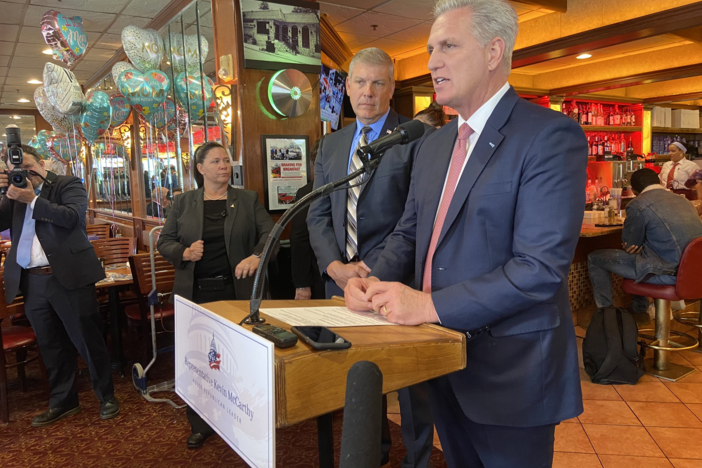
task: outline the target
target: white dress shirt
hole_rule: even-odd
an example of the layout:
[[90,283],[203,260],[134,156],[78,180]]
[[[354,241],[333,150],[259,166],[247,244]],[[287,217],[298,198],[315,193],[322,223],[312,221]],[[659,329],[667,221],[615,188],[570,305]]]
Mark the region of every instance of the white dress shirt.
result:
[[[509,89],[510,85],[507,81],[502,87],[471,116],[466,120],[461,116],[458,117],[458,127],[459,131],[463,123],[468,123],[473,132],[469,138],[467,145],[467,154],[458,180],[460,184],[462,174],[471,155],[472,151],[480,136],[488,120],[499,102]],[[448,169],[442,190],[442,194],[439,203],[439,208],[443,198],[449,173]],[[435,217],[435,222],[438,215],[438,208]]]
[[[33,239],[30,255],[30,262],[27,268],[34,268],[48,266],[49,262],[47,257],[35,232],[35,235]],[[36,202],[39,197],[37,195],[31,203],[27,205],[25,219],[28,215],[31,219],[33,212]],[[40,191],[43,185],[42,184],[35,188]]]
[[[700,170],[700,166],[693,162],[683,157],[678,163],[676,167],[673,182],[672,189],[687,189],[685,184],[695,171]],[[673,161],[667,161],[662,167],[660,175],[661,184],[666,185],[667,183],[669,173],[673,166]]]

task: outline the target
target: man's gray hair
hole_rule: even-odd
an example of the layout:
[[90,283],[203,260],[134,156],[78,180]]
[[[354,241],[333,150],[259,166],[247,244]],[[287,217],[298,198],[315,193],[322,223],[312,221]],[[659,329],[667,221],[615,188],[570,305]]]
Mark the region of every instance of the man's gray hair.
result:
[[499,37],[503,39],[506,45],[503,59],[503,63],[508,73],[511,68],[512,55],[518,32],[518,16],[515,10],[507,1],[501,0],[438,0],[434,10],[435,19],[443,14],[456,9],[467,7],[472,11],[471,31],[476,40],[485,48],[494,38]]
[[378,48],[372,47],[361,50],[355,54],[350,63],[349,68],[349,76],[353,76],[353,69],[355,64],[359,63],[376,66],[387,66],[389,69],[389,75],[390,83],[394,83],[394,64],[391,57],[384,51]]

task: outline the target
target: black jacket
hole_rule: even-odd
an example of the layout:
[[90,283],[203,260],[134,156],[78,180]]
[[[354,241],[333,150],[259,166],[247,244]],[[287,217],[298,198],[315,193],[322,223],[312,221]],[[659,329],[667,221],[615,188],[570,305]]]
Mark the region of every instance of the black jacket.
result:
[[[79,178],[71,176],[61,176],[47,171],[47,179],[34,206],[35,231],[57,280],[67,289],[72,290],[97,282],[106,277],[104,272],[86,233],[85,222],[88,203],[87,193]],[[11,228],[12,246],[5,261],[4,268],[5,296],[8,303],[12,303],[18,292],[22,268],[16,263],[16,251],[21,234],[27,205],[4,197],[0,202],[0,231]]]
[[[175,266],[175,279],[172,297],[177,294],[189,300],[192,299],[195,263],[183,260],[183,252],[193,243],[203,238],[204,210],[203,188],[183,193],[175,197],[157,245],[159,253],[167,260]],[[230,186],[227,195],[227,212],[224,229],[228,257],[232,271],[244,259],[255,253],[261,253],[274,223],[258,199],[258,193],[249,190],[237,189]],[[251,276],[240,280],[234,279],[236,297],[240,299],[249,299],[255,279]]]
[[[296,288],[303,288],[316,286],[313,290],[318,288],[322,290],[322,299],[324,298],[323,293],[324,286],[318,266],[316,257],[310,243],[310,237],[306,222],[309,207],[306,207],[291,220],[290,240],[291,244],[291,261],[293,282]],[[296,200],[299,200],[310,193],[313,187],[313,181],[297,190]]]

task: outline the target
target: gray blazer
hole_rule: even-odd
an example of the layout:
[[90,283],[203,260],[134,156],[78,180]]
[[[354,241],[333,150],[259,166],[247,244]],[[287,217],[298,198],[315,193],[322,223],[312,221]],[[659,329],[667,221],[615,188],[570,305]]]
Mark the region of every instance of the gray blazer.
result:
[[[157,245],[159,253],[176,267],[173,295],[177,294],[187,299],[192,299],[195,263],[182,260],[184,250],[198,240],[202,239],[204,215],[204,207],[203,188],[186,192],[175,197]],[[259,202],[257,192],[229,187],[227,197],[227,213],[224,230],[227,253],[232,270],[244,259],[255,253],[261,253],[274,223],[265,209]],[[238,300],[249,300],[253,287],[253,276],[238,280],[234,279],[235,291]]]

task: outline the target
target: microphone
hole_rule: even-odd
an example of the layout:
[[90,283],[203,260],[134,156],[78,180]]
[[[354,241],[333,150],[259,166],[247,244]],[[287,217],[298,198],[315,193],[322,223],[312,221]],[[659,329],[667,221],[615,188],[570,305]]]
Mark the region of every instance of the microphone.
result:
[[406,144],[422,137],[425,131],[425,127],[423,123],[417,120],[413,120],[397,126],[394,131],[389,134],[378,138],[368,145],[364,146],[359,149],[363,154],[376,156],[384,152],[391,147],[400,144]]
[[380,465],[381,451],[382,386],[382,373],[376,364],[368,361],[359,361],[352,366],[348,372],[342,434],[339,468],[376,467]]

